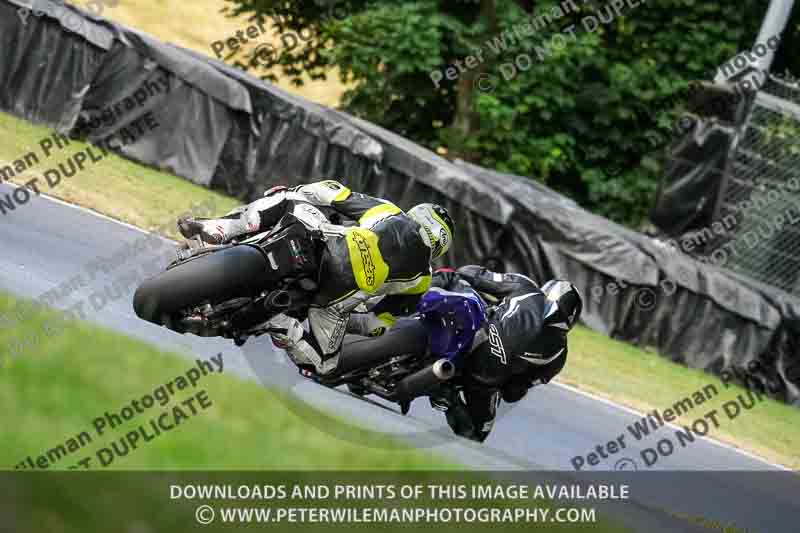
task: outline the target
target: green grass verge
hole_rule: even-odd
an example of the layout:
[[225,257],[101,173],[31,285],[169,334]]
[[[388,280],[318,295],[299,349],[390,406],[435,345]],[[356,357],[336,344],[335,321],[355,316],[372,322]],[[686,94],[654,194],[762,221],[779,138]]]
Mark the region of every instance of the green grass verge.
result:
[[[47,157],[40,143],[54,133],[48,129],[0,112],[0,136],[4,140],[0,149],[0,168],[22,159],[31,151],[40,161],[10,180],[20,185],[38,177],[38,186],[41,192],[94,210],[111,217],[151,231],[157,230],[168,237],[179,238],[174,222],[179,215],[196,205],[215,205],[218,213],[225,213],[240,203],[235,199],[196,185],[184,179],[144,166],[110,153],[98,162],[85,164],[83,171],[70,178],[65,178],[53,188],[49,187],[43,175],[48,169],[57,168],[60,163],[66,166],[69,158],[91,146],[73,139],[61,149],[54,145]],[[30,209],[31,205],[21,205],[16,209]],[[100,153],[97,148],[92,148],[98,157]]]
[[[686,396],[708,384],[714,384],[721,389],[720,380],[708,374],[679,365],[657,355],[611,339],[585,328],[577,328],[570,336],[570,354],[568,364],[558,380],[640,410],[665,409]],[[147,168],[110,154],[101,162],[46,192],[147,229],[157,228],[193,205],[205,204],[212,198],[221,214],[236,205],[236,201],[182,179]],[[800,468],[800,410],[767,399],[735,420],[711,431],[710,436],[741,447],[776,462],[795,468]],[[0,132],[6,140],[0,150],[0,162],[17,160],[28,150],[40,151],[38,147],[40,139],[52,133],[46,128],[33,125],[6,114],[0,114]],[[84,145],[75,141],[65,150],[44,161],[34,171],[15,179],[21,184],[76,151],[83,149]],[[703,407],[716,407],[737,395],[742,389],[732,387]],[[683,418],[681,422],[691,422],[706,412],[696,409]]]
[[688,425],[715,408],[720,414],[719,428],[711,429],[709,436],[740,447],[766,458],[797,470],[800,464],[800,409],[766,398],[730,420],[724,415],[723,404],[737,399],[740,394],[747,402],[748,394],[747,389],[731,384],[727,386],[716,376],[674,363],[668,359],[625,343],[613,340],[595,331],[580,327],[570,333],[570,351],[567,365],[558,380],[573,386],[614,400],[645,412],[657,409],[661,412],[710,384],[720,393],[696,406],[675,422]]
[[[204,389],[213,407],[202,409],[193,401],[198,413],[123,457],[115,459],[108,468],[137,469],[190,469],[205,468],[242,469],[442,469],[450,466],[440,459],[375,436],[352,426],[353,438],[347,441],[337,441],[318,428],[343,421],[321,414],[290,399],[282,397],[254,382],[245,382],[227,373],[207,375],[197,383],[197,387],[178,391],[165,407],[156,405],[121,426],[98,436],[91,423],[107,411],[119,412],[126,405],[183,374],[191,367],[192,361],[159,350],[147,344],[84,323],[65,321],[54,313],[37,312],[12,329],[0,327],[0,402],[3,426],[14,431],[4,431],[0,444],[0,468],[13,468],[30,455],[35,462],[38,456],[86,430],[94,441],[56,462],[51,468],[65,469],[106,446],[140,425]],[[22,354],[10,358],[6,349],[11,339],[36,338]],[[0,316],[9,313],[18,302],[13,298],[0,293]],[[208,359],[216,354],[197,354],[198,359]],[[93,459],[89,467],[104,468]]]

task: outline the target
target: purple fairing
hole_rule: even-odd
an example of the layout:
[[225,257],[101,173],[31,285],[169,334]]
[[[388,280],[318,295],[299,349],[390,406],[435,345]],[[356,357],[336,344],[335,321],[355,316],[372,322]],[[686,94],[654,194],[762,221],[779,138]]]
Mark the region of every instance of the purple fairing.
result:
[[470,348],[474,337],[485,321],[485,310],[486,306],[482,299],[471,289],[467,292],[452,292],[437,288],[432,288],[423,295],[416,308],[430,332],[430,349],[432,354],[452,360],[458,359],[462,355]]

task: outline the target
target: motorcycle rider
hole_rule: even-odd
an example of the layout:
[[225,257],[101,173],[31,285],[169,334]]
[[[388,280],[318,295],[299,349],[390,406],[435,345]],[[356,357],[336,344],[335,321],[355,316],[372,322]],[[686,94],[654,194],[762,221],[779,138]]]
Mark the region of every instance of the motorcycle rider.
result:
[[320,221],[319,228],[326,238],[319,271],[319,290],[307,313],[311,332],[305,331],[300,321],[284,314],[275,315],[267,324],[275,344],[284,349],[299,367],[313,366],[318,374],[326,375],[335,371],[342,342],[351,312],[365,301],[383,297],[383,305],[388,309],[395,300],[407,306],[426,292],[431,282],[430,262],[446,253],[453,239],[454,227],[452,219],[443,207],[429,203],[417,205],[406,213],[390,202],[354,192],[337,181],[327,180],[291,188],[281,186],[272,188],[261,198],[218,219],[202,219],[186,218],[178,221],[179,231],[188,239],[198,236],[207,243],[223,244],[239,236],[268,230],[297,205],[305,203],[330,208],[348,219],[359,222],[357,226],[347,227]]
[[539,287],[529,278],[520,274],[499,274],[478,266],[467,266],[454,270],[438,270],[434,276],[432,289],[458,293],[474,289],[487,301],[486,321],[475,337],[471,349],[463,358],[463,392],[459,395],[452,386],[446,383],[430,398],[431,406],[445,412],[448,423],[456,434],[481,442],[485,440],[493,426],[500,398],[510,403],[520,401],[533,386],[547,383],[563,369],[567,355],[567,334],[580,318],[582,307],[581,296],[573,284],[562,280],[552,280]]

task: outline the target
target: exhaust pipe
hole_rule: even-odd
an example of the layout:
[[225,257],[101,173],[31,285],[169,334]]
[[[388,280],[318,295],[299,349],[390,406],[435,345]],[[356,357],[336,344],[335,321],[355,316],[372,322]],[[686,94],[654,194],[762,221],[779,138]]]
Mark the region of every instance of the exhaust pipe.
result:
[[431,369],[434,375],[441,381],[446,381],[450,379],[455,376],[456,370],[455,366],[452,362],[447,359],[439,359],[432,365]]
[[429,366],[407,377],[398,383],[393,394],[393,401],[409,401],[430,391],[443,382],[449,380],[455,375],[456,371],[455,365],[447,359],[439,359]]
[[281,312],[291,307],[292,303],[292,296],[288,291],[282,290],[275,290],[270,293],[262,300],[255,300],[248,303],[233,314],[231,321],[235,324],[237,328],[243,331],[248,329],[264,321],[264,311],[270,313]]

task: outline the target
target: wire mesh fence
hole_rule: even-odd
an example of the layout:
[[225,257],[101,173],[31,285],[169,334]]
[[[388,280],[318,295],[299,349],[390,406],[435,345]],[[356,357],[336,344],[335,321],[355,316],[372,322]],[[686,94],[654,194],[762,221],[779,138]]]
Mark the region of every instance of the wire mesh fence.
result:
[[800,296],[800,85],[793,78],[770,75],[757,94],[752,110],[742,126],[742,133],[730,157],[726,177],[713,224],[720,224],[725,231],[713,232],[715,240],[702,251],[706,258],[716,254],[725,256],[724,267],[794,294]]

